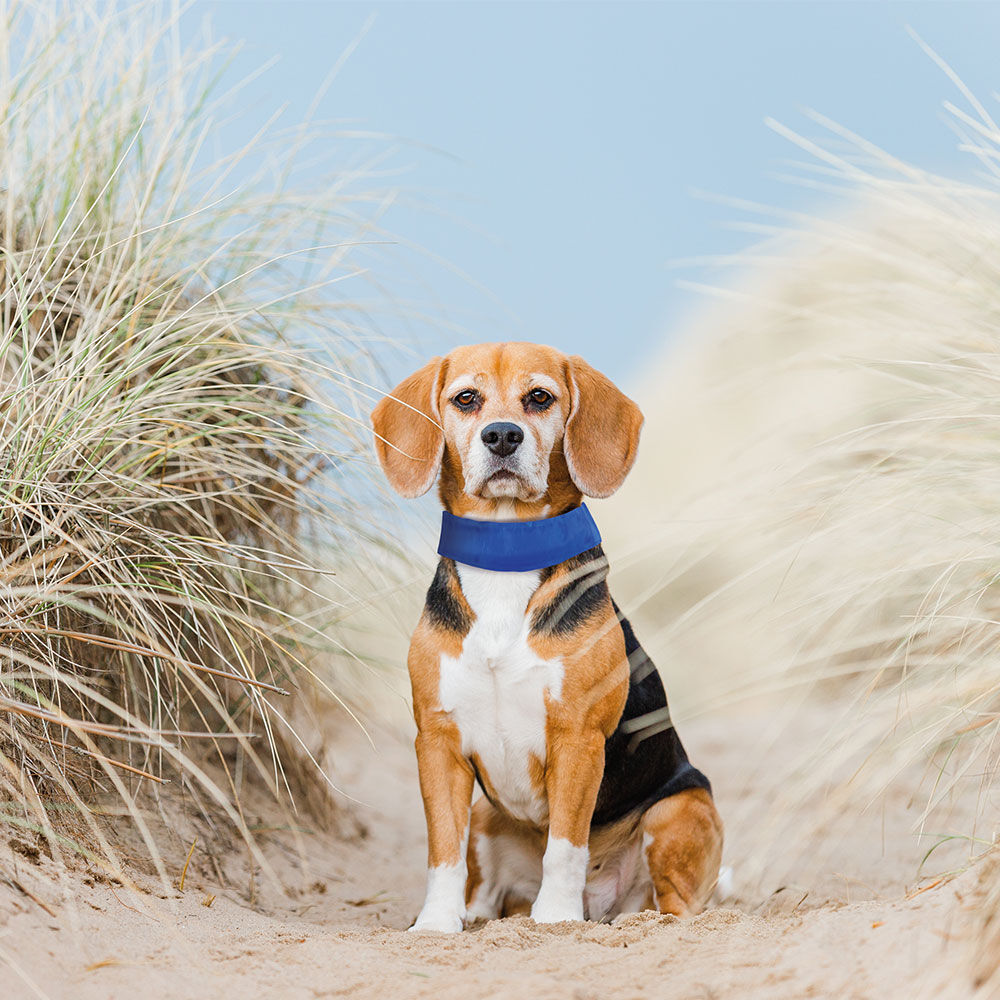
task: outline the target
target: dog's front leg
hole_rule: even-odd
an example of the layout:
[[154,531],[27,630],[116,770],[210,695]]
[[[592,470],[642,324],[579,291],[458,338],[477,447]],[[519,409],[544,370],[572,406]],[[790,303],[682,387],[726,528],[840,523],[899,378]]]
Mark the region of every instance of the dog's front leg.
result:
[[466,913],[465,897],[467,873],[466,853],[469,831],[470,806],[474,781],[473,769],[462,755],[457,729],[448,722],[436,719],[420,729],[415,743],[428,835],[428,866],[427,889],[424,905],[410,931],[458,932],[462,930]]
[[548,740],[545,784],[549,811],[548,841],[543,857],[542,883],[531,911],[532,918],[539,923],[584,920],[583,899],[589,856],[588,842],[591,820],[604,771],[605,737],[601,731],[555,731]]

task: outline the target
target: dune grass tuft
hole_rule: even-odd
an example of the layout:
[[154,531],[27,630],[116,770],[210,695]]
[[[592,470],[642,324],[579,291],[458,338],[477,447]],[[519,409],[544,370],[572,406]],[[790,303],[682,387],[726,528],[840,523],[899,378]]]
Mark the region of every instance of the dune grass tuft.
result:
[[[215,157],[227,104],[215,84],[229,50],[208,42],[182,47],[175,14],[161,5],[47,4],[6,4],[0,30],[0,582],[0,822],[45,836],[53,850],[93,851],[118,865],[115,846],[90,805],[104,795],[119,796],[156,853],[138,801],[170,780],[193,806],[228,819],[250,839],[240,806],[242,784],[252,777],[282,797],[290,788],[290,691],[315,684],[317,653],[336,645],[325,629],[352,595],[338,591],[336,571],[349,565],[359,540],[374,544],[368,525],[378,496],[363,485],[368,467],[365,410],[355,388],[371,375],[371,359],[357,325],[363,314],[349,297],[359,282],[348,251],[369,237],[380,200],[362,189],[358,166],[309,185],[294,176],[309,131],[262,132],[252,146]],[[71,838],[56,820],[67,813],[76,818]]]
[[[791,717],[812,698],[836,706],[829,729],[800,731],[794,742],[762,723],[759,756],[773,775],[776,792],[748,826],[784,858],[792,848],[820,856],[829,840],[845,836],[864,809],[906,815],[919,840],[885,846],[936,866],[971,862],[995,837],[1000,705],[1000,320],[1000,129],[985,108],[965,94],[962,108],[948,106],[964,147],[977,162],[964,182],[906,164],[827,120],[814,120],[826,137],[806,139],[784,130],[809,156],[808,181],[843,196],[839,209],[824,219],[769,219],[757,228],[765,234],[742,279],[725,290],[726,301],[697,333],[702,340],[675,354],[667,381],[650,387],[650,428],[657,441],[685,435],[655,468],[639,469],[633,491],[652,497],[649,515],[661,538],[654,555],[634,553],[630,590],[670,664],[704,682],[687,696],[689,713],[745,699]],[[898,790],[903,772],[922,789],[913,802]],[[802,801],[817,802],[810,828],[804,831]]]

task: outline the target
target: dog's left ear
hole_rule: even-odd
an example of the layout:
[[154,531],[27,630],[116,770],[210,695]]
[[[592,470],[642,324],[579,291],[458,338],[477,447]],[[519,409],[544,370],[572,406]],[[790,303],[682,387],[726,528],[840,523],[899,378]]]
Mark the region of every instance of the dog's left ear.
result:
[[371,415],[375,436],[376,454],[393,488],[404,497],[415,498],[427,492],[436,480],[441,465],[444,448],[444,435],[440,424],[437,400],[443,375],[444,359],[437,357],[407,378],[377,404]]
[[564,451],[572,480],[585,495],[597,498],[608,497],[621,486],[635,460],[643,417],[639,407],[616,387],[613,382],[577,355],[567,358],[567,373],[570,390],[570,411],[565,430]]

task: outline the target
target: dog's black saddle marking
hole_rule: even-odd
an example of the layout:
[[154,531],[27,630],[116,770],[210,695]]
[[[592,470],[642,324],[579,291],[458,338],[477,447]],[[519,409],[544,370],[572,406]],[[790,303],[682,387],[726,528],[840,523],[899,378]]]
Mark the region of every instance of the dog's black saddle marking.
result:
[[[535,612],[532,627],[533,632],[552,636],[567,637],[584,624],[605,605],[605,599],[609,596],[606,581],[609,568],[607,559],[601,546],[596,546],[560,564],[559,568],[565,568],[567,572],[567,581],[550,601]],[[540,571],[540,585],[549,579],[556,568],[552,567]]]
[[655,666],[640,645],[629,622],[612,601],[622,628],[630,670],[629,688],[625,708],[615,731],[606,741],[604,774],[592,820],[592,827],[609,824],[633,812],[643,811],[659,800],[690,788],[703,788],[711,793],[711,785],[706,776],[691,764],[671,721],[664,687]]
[[460,588],[454,560],[443,558],[439,560],[435,575],[427,591],[425,603],[425,612],[430,622],[437,627],[456,632],[464,636],[471,628],[471,618],[454,593]]

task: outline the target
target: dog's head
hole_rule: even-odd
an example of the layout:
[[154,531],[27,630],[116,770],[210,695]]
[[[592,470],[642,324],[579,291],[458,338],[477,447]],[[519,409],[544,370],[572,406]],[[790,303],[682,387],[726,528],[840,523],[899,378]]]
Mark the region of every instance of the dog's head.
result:
[[372,414],[378,457],[392,486],[405,497],[417,497],[430,489],[440,472],[442,501],[454,512],[467,513],[494,507],[499,500],[539,507],[579,499],[578,493],[606,498],[620,486],[634,462],[643,418],[637,406],[606,377],[577,356],[567,356],[549,347],[524,343],[501,343],[461,347],[442,358],[436,358],[406,379],[376,406]]

